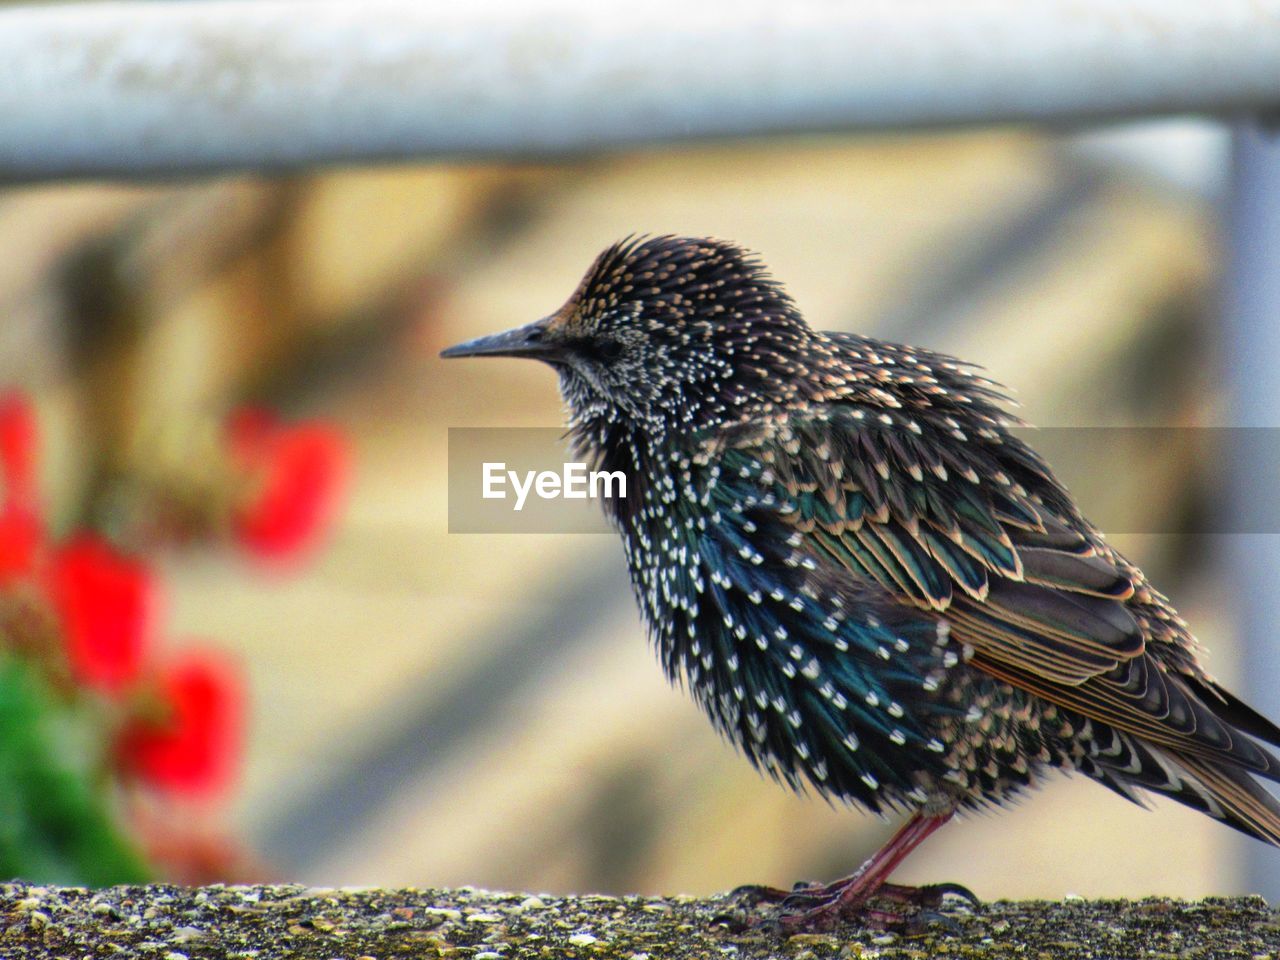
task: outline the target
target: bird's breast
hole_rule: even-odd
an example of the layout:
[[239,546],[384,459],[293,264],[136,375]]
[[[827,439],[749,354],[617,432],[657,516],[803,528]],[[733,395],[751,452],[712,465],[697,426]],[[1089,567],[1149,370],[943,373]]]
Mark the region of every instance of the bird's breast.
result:
[[794,561],[794,539],[756,514],[733,492],[726,497],[716,468],[677,454],[654,459],[632,511],[614,517],[621,533],[634,592],[667,677],[688,689],[721,732],[737,744],[754,764],[794,787],[806,780],[820,791],[877,809],[888,797],[904,797],[918,786],[893,754],[906,748],[922,767],[937,767],[942,746],[926,724],[910,714],[907,690],[924,697],[942,686],[945,638],[928,619],[891,627],[876,616],[812,587],[810,566]]

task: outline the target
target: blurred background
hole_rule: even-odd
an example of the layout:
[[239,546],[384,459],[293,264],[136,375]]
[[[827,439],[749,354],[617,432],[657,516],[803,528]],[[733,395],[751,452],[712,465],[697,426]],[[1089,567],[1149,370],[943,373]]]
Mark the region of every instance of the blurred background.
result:
[[[474,426],[556,426],[562,419],[553,374],[525,361],[440,362],[442,346],[533,320],[561,304],[599,249],[633,231],[723,236],[759,252],[814,325],[914,343],[976,361],[1015,392],[1024,418],[1043,427],[1220,426],[1228,423],[1221,293],[1231,133],[1220,123],[1180,119],[1056,135],[1019,128],[909,134],[793,135],[624,151],[588,159],[353,166],[272,176],[224,175],[140,185],[108,181],[8,186],[0,196],[0,386],[10,392],[6,483],[13,492],[33,459],[40,533],[5,581],[15,655],[48,665],[59,656],[22,642],[32,616],[52,617],[63,637],[139,634],[125,667],[73,651],[47,707],[94,731],[86,780],[127,853],[97,876],[424,886],[463,885],[557,892],[713,893],[750,881],[781,884],[848,874],[896,825],[786,792],[759,777],[662,678],[639,624],[614,536],[447,533],[447,429]],[[1240,841],[1227,829],[1167,801],[1147,813],[1087,781],[1062,779],[1003,814],[972,817],[941,832],[899,871],[902,881],[962,880],[984,898],[1225,894],[1249,889]],[[1189,431],[1110,467],[1126,484],[1057,464],[1089,513],[1122,494],[1134,526],[1111,537],[1174,601],[1208,648],[1211,671],[1234,688],[1244,675],[1227,538],[1214,534],[1221,466]],[[127,628],[92,625],[116,612],[77,614],[75,600],[104,578],[141,596]],[[85,877],[84,857],[64,856],[53,879]],[[205,664],[185,687],[165,663]]]

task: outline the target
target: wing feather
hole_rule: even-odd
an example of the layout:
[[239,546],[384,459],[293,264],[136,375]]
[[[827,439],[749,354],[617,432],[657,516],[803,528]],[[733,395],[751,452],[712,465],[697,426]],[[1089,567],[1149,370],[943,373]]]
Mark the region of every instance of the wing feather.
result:
[[[818,564],[832,564],[878,585],[901,602],[947,618],[954,637],[973,648],[972,665],[1048,701],[1202,763],[1224,762],[1264,776],[1277,776],[1277,761],[1231,725],[1233,715],[1245,716],[1234,698],[1204,695],[1215,688],[1196,663],[1193,639],[1164,599],[1076,513],[1067,494],[1037,455],[1012,435],[986,430],[984,437],[956,428],[946,437],[917,426],[913,432],[847,408],[793,428],[801,454],[783,459],[787,468],[753,474],[749,465],[775,461],[759,452],[774,436],[767,427],[739,434],[729,458],[749,483],[766,484],[801,537],[799,549]],[[1242,816],[1260,816],[1248,794],[1234,798]],[[1243,790],[1228,776],[1222,789]]]

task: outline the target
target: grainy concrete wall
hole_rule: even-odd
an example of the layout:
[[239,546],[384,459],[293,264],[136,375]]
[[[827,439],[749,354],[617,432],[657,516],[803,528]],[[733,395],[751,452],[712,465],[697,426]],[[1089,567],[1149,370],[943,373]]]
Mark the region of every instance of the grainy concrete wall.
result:
[[997,902],[973,912],[959,907],[947,910],[952,923],[914,937],[852,929],[821,935],[784,936],[769,929],[722,922],[737,909],[728,899],[579,897],[559,898],[472,890],[315,889],[298,886],[120,887],[97,891],[10,883],[0,887],[0,957],[156,957],[164,960],[302,958],[359,960],[396,957],[513,960],[525,958],[614,958],[680,960],[687,958],[795,958],[1015,958],[1037,960],[1104,958],[1190,958],[1274,960],[1280,955],[1280,915],[1259,898],[1131,901]]

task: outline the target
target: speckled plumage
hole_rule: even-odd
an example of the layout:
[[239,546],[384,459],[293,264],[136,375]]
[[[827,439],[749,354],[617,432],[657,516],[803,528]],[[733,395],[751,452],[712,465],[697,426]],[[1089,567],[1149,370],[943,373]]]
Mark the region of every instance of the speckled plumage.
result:
[[959,809],[1002,802],[1056,768],[1084,773],[1133,800],[1142,789],[1165,794],[1271,843],[1280,843],[1280,807],[1254,780],[1280,777],[1280,765],[1254,738],[1280,743],[1280,730],[1219,687],[1198,664],[1194,638],[1167,600],[1085,520],[1043,460],[1012,433],[999,387],[959,361],[931,352],[843,333],[815,332],[755,258],[728,242],[661,237],[629,240],[604,252],[560,311],[517,332],[524,348],[457,351],[535,354],[558,370],[575,447],[602,468],[627,472],[629,497],[608,504],[622,538],[637,599],[668,676],[686,685],[717,727],[758,766],[789,785],[871,808],[905,808],[939,820]]

